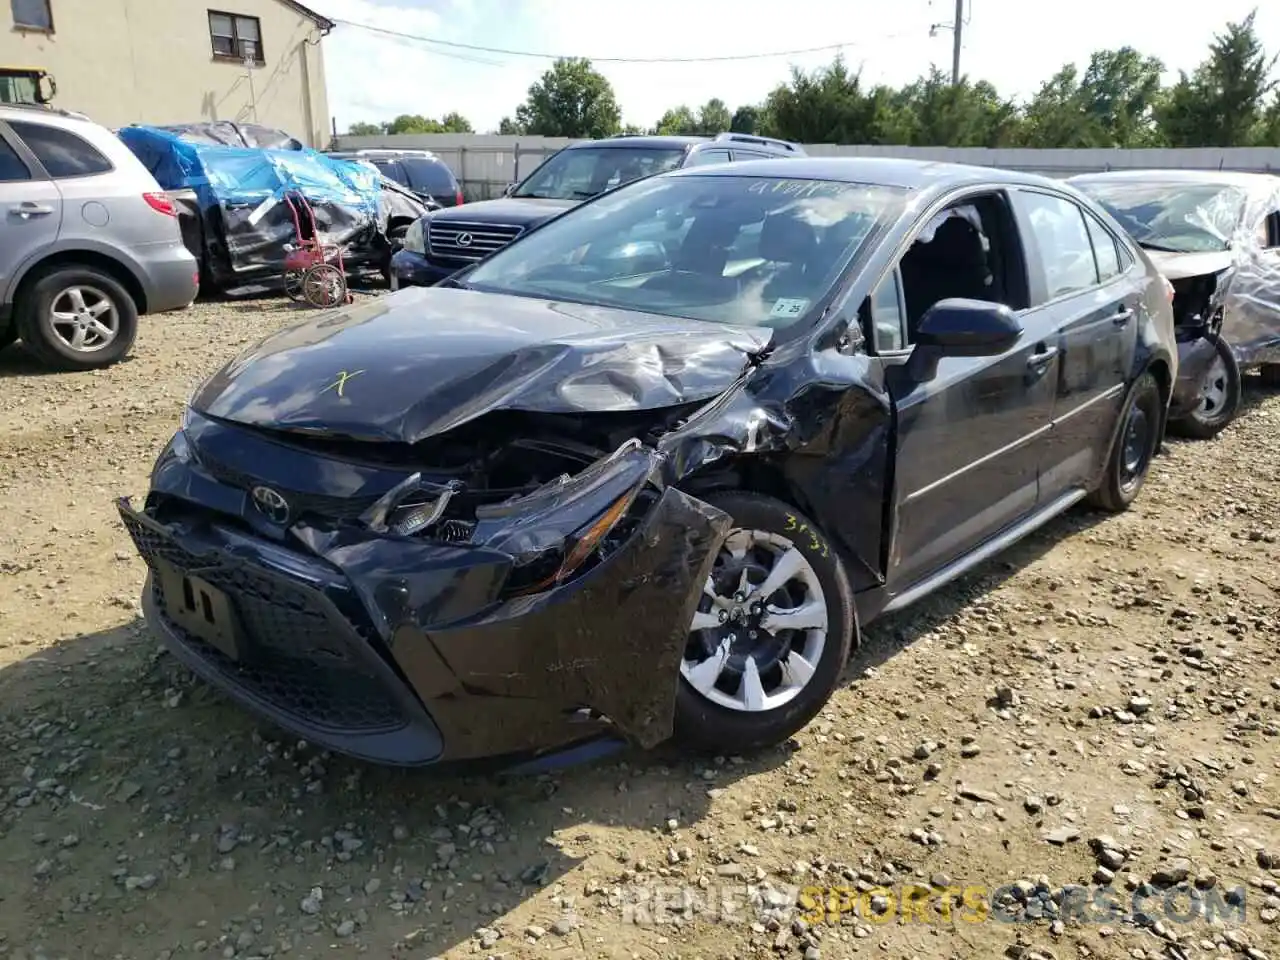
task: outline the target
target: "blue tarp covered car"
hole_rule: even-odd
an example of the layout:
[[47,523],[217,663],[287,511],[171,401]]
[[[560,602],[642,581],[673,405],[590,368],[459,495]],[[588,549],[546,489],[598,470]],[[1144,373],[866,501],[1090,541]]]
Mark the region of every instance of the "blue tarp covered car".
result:
[[420,200],[367,165],[332,158],[305,147],[285,133],[260,127],[224,123],[158,127],[136,125],[119,129],[118,136],[144,163],[164,189],[194,193],[194,217],[199,230],[183,230],[202,267],[202,286],[228,291],[272,281],[281,276],[286,245],[296,240],[295,222],[283,198],[286,193],[302,194],[312,207],[323,242],[342,244],[348,267],[384,269],[400,234],[426,211]]

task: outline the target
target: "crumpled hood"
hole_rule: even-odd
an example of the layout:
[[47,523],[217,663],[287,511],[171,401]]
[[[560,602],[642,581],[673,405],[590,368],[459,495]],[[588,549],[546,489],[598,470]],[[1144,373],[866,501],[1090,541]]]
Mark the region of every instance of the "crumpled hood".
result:
[[1213,274],[1232,266],[1235,262],[1235,253],[1231,250],[1190,253],[1175,253],[1150,250],[1145,250],[1148,256],[1162,274],[1170,280]]
[[254,426],[373,440],[416,442],[494,410],[509,409],[555,413],[654,409],[713,397],[729,387],[770,340],[771,330],[655,316],[623,310],[441,287],[409,288],[355,307],[332,312],[277,333],[239,356],[206,382],[191,401],[194,409],[210,416]]

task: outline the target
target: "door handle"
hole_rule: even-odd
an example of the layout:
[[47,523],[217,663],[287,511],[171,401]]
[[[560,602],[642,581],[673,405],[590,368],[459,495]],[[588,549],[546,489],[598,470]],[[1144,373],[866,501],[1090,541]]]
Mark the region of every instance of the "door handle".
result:
[[30,201],[22,203],[11,209],[24,219],[28,219],[33,216],[42,216],[54,213],[54,208],[48,205],[35,203]]
[[1124,326],[1134,315],[1134,309],[1126,307],[1118,311],[1109,318],[1115,326]]
[[1042,347],[1028,357],[1027,362],[1027,366],[1034,369],[1038,369],[1043,367],[1058,354],[1059,348],[1055,346],[1053,347]]

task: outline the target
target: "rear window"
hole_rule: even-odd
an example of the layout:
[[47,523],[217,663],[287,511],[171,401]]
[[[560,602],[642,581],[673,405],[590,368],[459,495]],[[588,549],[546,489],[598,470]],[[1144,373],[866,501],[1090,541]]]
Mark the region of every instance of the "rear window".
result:
[[64,129],[21,121],[10,121],[9,126],[24,142],[45,168],[51,177],[56,179],[95,175],[111,171],[113,165],[103,154],[81,137]]
[[458,187],[449,168],[439,161],[422,158],[405,158],[400,161],[408,176],[410,185],[413,189],[435,195],[455,193]]

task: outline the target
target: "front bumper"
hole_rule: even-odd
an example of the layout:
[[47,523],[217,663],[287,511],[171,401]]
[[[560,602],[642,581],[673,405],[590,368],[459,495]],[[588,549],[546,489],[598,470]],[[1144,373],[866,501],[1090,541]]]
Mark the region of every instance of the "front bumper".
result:
[[[288,543],[269,540],[232,519],[184,502],[176,510],[136,509],[122,499],[118,511],[150,571],[143,598],[146,620],[180,661],[251,710],[317,745],[370,761],[401,765],[498,758],[520,761],[605,737],[652,747],[671,735],[680,659],[694,605],[729,520],[723,513],[674,489],[666,489],[616,551],[577,578],[544,593],[502,601],[500,587],[512,564],[509,555],[483,547],[377,535],[351,523],[325,533],[297,524]],[[194,583],[226,599],[234,643],[201,640],[170,595]],[[199,484],[174,485],[190,493]]]
[[404,286],[432,286],[461,269],[458,265],[447,266],[436,263],[422,255],[402,248],[392,256],[390,269],[392,289]]

